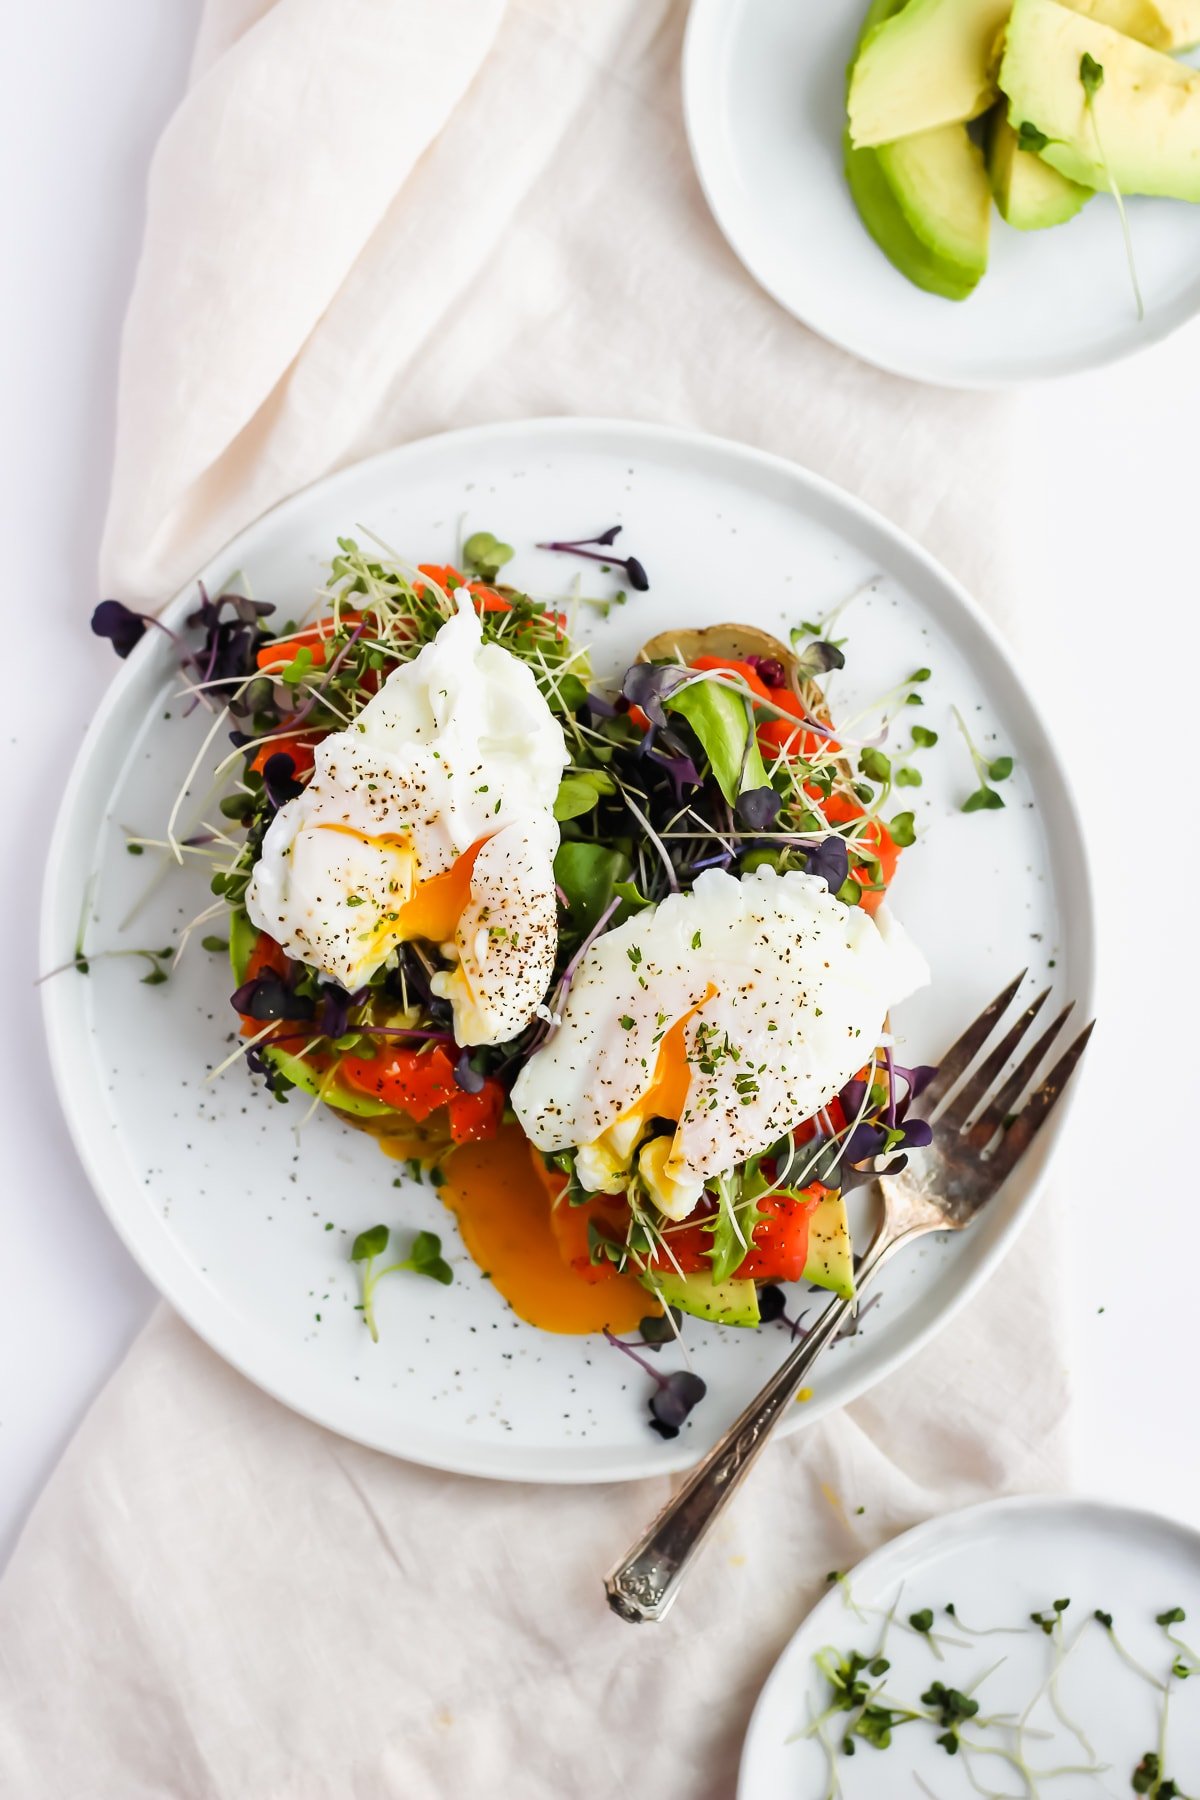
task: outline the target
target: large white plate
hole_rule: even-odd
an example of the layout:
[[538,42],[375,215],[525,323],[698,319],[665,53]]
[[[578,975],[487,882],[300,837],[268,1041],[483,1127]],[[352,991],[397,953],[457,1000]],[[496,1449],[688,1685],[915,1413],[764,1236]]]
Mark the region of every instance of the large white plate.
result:
[[[769,1676],[751,1719],[740,1772],[738,1800],[826,1793],[829,1762],[818,1744],[802,1735],[810,1717],[824,1707],[827,1688],[812,1659],[826,1645],[867,1654],[878,1646],[881,1621],[869,1609],[896,1607],[900,1620],[926,1607],[934,1612],[936,1632],[957,1635],[943,1608],[949,1601],[972,1631],[1028,1626],[1031,1612],[1046,1612],[1057,1598],[1071,1600],[1063,1618],[1065,1644],[1085,1625],[1056,1685],[1062,1712],[1080,1726],[1109,1773],[1055,1777],[1037,1791],[1076,1800],[1131,1794],[1130,1777],[1146,1751],[1158,1748],[1158,1695],[1121,1660],[1092,1614],[1098,1609],[1110,1614],[1121,1643],[1161,1680],[1175,1655],[1154,1619],[1179,1605],[1189,1616],[1178,1632],[1195,1647],[1200,1613],[1200,1534],[1154,1514],[1083,1500],[1030,1497],[990,1502],[916,1527],[864,1560],[849,1576],[849,1596],[866,1616],[856,1618],[841,1587],[830,1592],[808,1615]],[[901,1630],[887,1636],[888,1690],[913,1701],[935,1680],[964,1692],[993,1667],[977,1693],[982,1713],[1024,1712],[1052,1667],[1053,1647],[1039,1631],[973,1638],[959,1632],[960,1644],[939,1644],[940,1663],[925,1641]],[[838,1767],[843,1800],[878,1800],[878,1796],[933,1794],[940,1800],[971,1800],[972,1789],[961,1754],[952,1759],[935,1742],[936,1730],[919,1721],[897,1729],[886,1751],[861,1743]],[[1200,1770],[1200,1679],[1173,1682],[1163,1774],[1193,1793]],[[1044,1696],[1029,1719],[1028,1761],[1040,1770],[1083,1763],[1082,1750]],[[991,1756],[974,1763],[975,1778],[1002,1796],[1029,1792],[1016,1771]],[[963,1736],[997,1744],[1001,1737],[967,1730]]]
[[[712,1393],[673,1445],[649,1432],[642,1376],[599,1339],[545,1336],[514,1317],[460,1249],[453,1224],[430,1189],[393,1190],[395,1169],[367,1138],[320,1114],[295,1138],[301,1104],[276,1105],[239,1068],[205,1086],[232,1043],[226,967],[198,949],[165,987],[143,987],[130,960],[97,958],[87,979],[67,971],[44,984],[46,1023],[62,1101],[91,1180],[134,1256],[175,1307],[219,1352],[279,1399],[344,1434],[417,1461],[494,1476],[581,1481],[631,1477],[688,1466],[752,1393],[785,1349],[779,1326],[751,1334],[688,1326],[688,1343]],[[896,905],[933,962],[934,985],[903,1008],[899,1024],[909,1059],[931,1059],[1012,973],[1027,963],[1088,1009],[1092,977],[1092,924],[1087,874],[1074,807],[1034,703],[989,625],[945,572],[876,515],[795,465],[722,441],[626,423],[547,420],[464,431],[401,448],[326,481],[258,521],[202,574],[211,591],[239,572],[287,618],[305,610],[337,537],[368,526],[413,560],[452,558],[462,529],[490,528],[519,548],[512,579],[540,593],[561,595],[577,566],[530,547],[543,537],[588,535],[620,520],[653,585],[595,629],[597,666],[616,667],[651,633],[672,623],[749,619],[780,630],[872,583],[843,615],[851,666],[828,690],[842,718],[925,663],[934,670],[919,717],[944,734],[914,795],[926,839],[904,858]],[[126,855],[122,829],[157,837],[209,722],[202,712],[182,719],[167,639],[150,631],[104,697],[71,780],[52,847],[45,895],[44,966],[69,958],[85,889],[95,877],[89,947],[160,946],[207,902],[206,870],[192,866],[158,880],[152,855]],[[827,1357],[806,1415],[816,1418],[892,1370],[970,1297],[1031,1209],[1038,1172],[1028,1167],[964,1242],[934,1244],[898,1263],[860,1334]],[[453,1287],[395,1277],[380,1289],[381,1342],[373,1346],[362,1326],[347,1248],[357,1229],[376,1222],[440,1228],[457,1266]],[[956,701],[980,735],[1018,758],[1005,812],[964,816],[956,807],[972,781],[948,711]],[[184,824],[205,815],[203,772],[184,808]],[[194,583],[165,615],[176,622],[193,603]],[[612,591],[615,581],[592,570],[588,591]],[[119,924],[148,889],[134,923]]]
[[693,0],[684,53],[684,101],[688,134],[699,177],[719,226],[749,272],[777,301],[814,330],[873,364],[911,378],[954,386],[985,387],[1069,373],[1124,357],[1172,333],[1200,308],[1200,208],[1178,202],[1133,198],[1128,213],[1147,317],[1137,320],[1115,206],[1101,195],[1066,225],[1041,232],[1019,233],[993,215],[990,268],[974,294],[962,304],[925,294],[899,275],[868,235],[855,210],[842,172],[845,72],[866,11],[866,0]]

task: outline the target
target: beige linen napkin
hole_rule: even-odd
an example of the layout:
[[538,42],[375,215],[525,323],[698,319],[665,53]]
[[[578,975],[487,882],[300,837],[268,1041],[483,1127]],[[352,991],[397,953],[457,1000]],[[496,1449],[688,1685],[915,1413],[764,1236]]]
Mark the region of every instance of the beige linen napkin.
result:
[[[35,1512],[0,1590],[0,1792],[27,1800],[310,1800],[651,1795],[661,1800],[716,1800],[731,1793],[738,1749],[757,1686],[826,1575],[916,1519],[995,1493],[1058,1483],[1067,1392],[1053,1296],[1058,1268],[1048,1219],[1040,1217],[969,1312],[895,1378],[840,1416],[778,1446],[731,1511],[691,1592],[664,1626],[629,1628],[606,1613],[599,1576],[667,1493],[666,1481],[592,1490],[481,1483],[406,1466],[340,1440],[285,1411],[226,1368],[167,1312],[160,1312],[93,1409]],[[248,519],[327,470],[394,442],[465,422],[551,412],[621,414],[713,429],[799,458],[882,507],[963,575],[998,616],[1010,601],[999,556],[1009,417],[1003,402],[920,390],[868,370],[811,337],[757,290],[724,245],[702,202],[683,139],[677,72],[685,7],[674,0],[209,0],[190,92],[160,144],[152,172],[147,240],[127,326],[105,588],[157,604]]]

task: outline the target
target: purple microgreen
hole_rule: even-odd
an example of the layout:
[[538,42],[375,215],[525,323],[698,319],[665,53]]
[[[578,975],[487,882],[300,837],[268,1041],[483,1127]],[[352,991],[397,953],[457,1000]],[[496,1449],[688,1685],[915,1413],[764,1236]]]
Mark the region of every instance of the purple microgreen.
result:
[[294,992],[285,979],[274,970],[265,970],[240,985],[231,997],[231,1004],[236,1011],[257,1021],[264,1022],[278,1020],[307,1020],[314,1017],[316,1008],[312,1000]]
[[586,703],[591,712],[596,716],[611,719],[619,716],[618,708],[603,696],[589,690]]
[[666,1375],[660,1373],[628,1342],[617,1336],[605,1326],[602,1332],[607,1341],[632,1359],[654,1381],[656,1390],[649,1402],[650,1428],[667,1440],[677,1437],[691,1412],[707,1392],[706,1384],[699,1376],[688,1370],[675,1371]]
[[670,1307],[662,1314],[645,1316],[639,1322],[638,1329],[641,1336],[643,1347],[656,1348],[675,1339],[678,1333],[682,1320],[682,1314],[678,1308]]
[[830,834],[814,844],[804,846],[805,868],[807,873],[825,880],[830,894],[836,895],[848,878],[849,870],[848,848],[845,839],[836,834]]
[[148,618],[133,611],[123,603],[115,599],[107,599],[96,605],[91,618],[91,628],[94,634],[108,640],[119,657],[125,659],[138,644],[148,628]]
[[364,986],[354,993],[350,993],[333,983],[325,981],[319,989],[320,1002],[316,1017],[316,1028],[322,1036],[335,1040],[345,1035],[350,1027],[350,1012],[367,1000],[370,990]]
[[823,674],[843,668],[845,664],[845,657],[842,651],[835,643],[820,638],[804,646],[795,659],[796,672],[800,679],[811,679]]
[[621,694],[630,704],[639,706],[655,726],[666,727],[668,722],[664,704],[678,689],[695,680],[694,672],[680,665],[666,664],[634,663],[626,671],[621,684]]
[[262,770],[263,785],[273,807],[278,809],[302,793],[302,784],[295,780],[295,764],[291,755],[283,751],[276,751],[266,761]]
[[456,1085],[465,1093],[476,1094],[482,1091],[485,1079],[483,1074],[473,1066],[469,1050],[463,1049],[454,1066],[453,1074]]
[[682,751],[677,754],[666,754],[660,749],[654,749],[648,752],[648,760],[663,769],[671,783],[676,801],[683,800],[685,790],[691,790],[702,786],[702,778],[691,756]]
[[775,822],[782,806],[782,797],[768,784],[743,791],[737,796],[735,812],[737,816],[751,831],[765,831]]
[[926,1089],[938,1071],[937,1065],[920,1065],[909,1067],[895,1063],[895,1074],[908,1086],[908,1099],[916,1099]]
[[537,548],[576,556],[624,571],[631,587],[636,591],[647,591],[650,585],[644,566],[636,557],[618,558],[607,553],[623,528],[617,524],[594,537],[577,540],[558,540],[538,543]]
[[765,1284],[758,1290],[760,1322],[765,1323],[779,1322],[787,1326],[793,1340],[799,1336],[806,1336],[808,1331],[803,1322],[807,1315],[807,1311],[792,1319],[786,1311],[786,1297],[780,1287],[774,1284]]
[[728,848],[724,848],[712,855],[697,860],[689,866],[689,873],[694,874],[713,867],[728,868],[733,859],[733,852]]

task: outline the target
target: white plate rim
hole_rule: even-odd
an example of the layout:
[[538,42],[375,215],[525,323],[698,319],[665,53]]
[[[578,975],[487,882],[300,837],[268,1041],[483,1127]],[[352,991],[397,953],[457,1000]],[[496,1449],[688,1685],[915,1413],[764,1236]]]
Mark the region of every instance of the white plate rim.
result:
[[[1081,1514],[1104,1521],[1106,1529],[1169,1531],[1190,1539],[1200,1562],[1200,1529],[1169,1514],[1086,1495],[1066,1493],[1009,1495],[987,1500],[930,1517],[883,1543],[845,1572],[852,1581],[875,1577],[894,1560],[906,1560],[908,1553],[939,1544],[949,1526],[986,1525],[1001,1517],[1036,1517],[1038,1513]],[[840,1593],[827,1592],[810,1608],[787,1641],[763,1683],[750,1718],[743,1743],[735,1800],[760,1800],[760,1795],[751,1794],[749,1761],[756,1732],[762,1729],[776,1681],[782,1678],[795,1646],[824,1612],[834,1613],[842,1604]]]
[[715,19],[729,10],[731,0],[691,0],[685,29],[681,61],[681,84],[684,127],[694,171],[710,212],[730,249],[756,284],[787,313],[818,336],[862,362],[902,379],[955,391],[986,392],[1021,390],[1135,359],[1176,334],[1196,318],[1197,306],[1179,316],[1162,314],[1155,323],[1142,322],[1140,339],[1057,363],[1038,372],[965,376],[929,367],[917,355],[903,360],[878,353],[858,338],[812,319],[765,270],[738,224],[735,210],[725,203],[712,172],[717,160],[699,91],[710,46],[704,35],[713,31]]
[[[197,581],[212,584],[242,565],[264,520],[285,523],[318,489],[327,494],[354,485],[364,471],[418,459],[430,450],[470,448],[517,434],[525,441],[568,439],[575,433],[636,448],[638,443],[732,459],[745,467],[785,476],[835,512],[887,540],[896,557],[936,584],[989,644],[1031,738],[1040,739],[1059,786],[1070,842],[1059,845],[1075,870],[1073,944],[1080,968],[1076,991],[1078,1016],[1093,1016],[1096,984],[1094,887],[1080,811],[1067,770],[1025,675],[1017,676],[1008,647],[995,626],[956,578],[893,522],[842,488],[789,458],[713,434],[641,421],[564,415],[494,422],[428,435],[356,462],[301,489],[248,524],[183,585],[157,615],[166,622],[192,605]],[[634,1456],[611,1452],[609,1461],[582,1455],[573,1464],[541,1451],[472,1445],[460,1454],[447,1452],[440,1438],[426,1444],[418,1431],[402,1453],[377,1434],[340,1425],[286,1390],[286,1383],[251,1368],[220,1335],[221,1305],[206,1319],[181,1291],[155,1250],[147,1211],[110,1190],[73,1097],[69,1003],[65,984],[47,980],[42,986],[42,1007],[53,1080],[72,1141],[91,1186],[115,1231],[144,1274],[194,1332],[232,1367],[293,1412],[372,1449],[424,1466],[493,1479],[581,1485],[685,1472],[705,1453],[684,1435],[669,1446],[656,1441]],[[1054,1157],[1044,1155],[1026,1191],[998,1231],[990,1254],[965,1276],[944,1307],[873,1368],[855,1373],[835,1401],[817,1394],[805,1409],[792,1411],[778,1429],[787,1436],[850,1402],[893,1373],[953,1319],[992,1274],[1035,1209]],[[103,694],[72,766],[56,817],[43,880],[39,956],[48,969],[63,942],[54,899],[70,844],[73,813],[95,748],[153,640],[149,633],[122,664]],[[1051,1151],[1076,1096],[1073,1082],[1049,1128]]]

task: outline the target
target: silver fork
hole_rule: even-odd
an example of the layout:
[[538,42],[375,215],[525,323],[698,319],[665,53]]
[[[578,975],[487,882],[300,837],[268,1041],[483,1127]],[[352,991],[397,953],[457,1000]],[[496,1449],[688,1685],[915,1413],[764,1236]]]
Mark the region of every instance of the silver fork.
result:
[[669,1611],[708,1531],[763,1449],[774,1426],[884,1263],[899,1249],[927,1233],[964,1230],[1005,1182],[1064,1090],[1091,1036],[1094,1020],[1077,1037],[1014,1119],[1009,1117],[1073,1009],[1069,1003],[1007,1075],[1003,1073],[1049,997],[1047,988],[1028,1005],[997,1045],[972,1069],[1025,980],[1024,970],[984,1010],[947,1052],[922,1097],[922,1112],[937,1127],[920,1182],[909,1172],[875,1178],[883,1204],[882,1219],[857,1273],[857,1298],[833,1300],[799,1345],[698,1466],[604,1583],[610,1607],[628,1622],[658,1621]]

